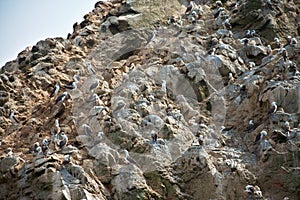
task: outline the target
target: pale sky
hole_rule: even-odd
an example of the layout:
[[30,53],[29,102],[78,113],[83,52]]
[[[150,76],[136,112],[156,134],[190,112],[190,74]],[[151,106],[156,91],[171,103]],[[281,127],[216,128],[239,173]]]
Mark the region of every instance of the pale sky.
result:
[[94,4],[99,0],[0,0],[0,26],[1,24],[0,33],[0,68],[5,65],[6,62],[13,60],[17,57],[18,53],[25,49],[28,46],[33,46],[39,41],[47,38],[60,37],[66,38],[68,33],[71,33],[73,29],[72,27],[74,23],[83,21],[83,16],[94,9]]

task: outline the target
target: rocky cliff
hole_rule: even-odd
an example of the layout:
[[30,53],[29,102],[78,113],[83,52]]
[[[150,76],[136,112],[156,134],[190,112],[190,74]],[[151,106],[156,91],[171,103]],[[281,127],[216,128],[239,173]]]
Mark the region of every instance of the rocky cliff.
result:
[[98,2],[90,13],[86,14],[83,21],[73,25],[74,31],[65,38],[47,38],[21,52],[16,59],[2,67],[0,77],[0,135],[1,139],[0,182],[0,199],[206,199],[298,199],[300,194],[300,165],[299,161],[300,135],[300,83],[299,62],[300,4],[298,0],[282,1],[241,0],[237,1],[200,1],[190,2],[183,0],[113,0]]

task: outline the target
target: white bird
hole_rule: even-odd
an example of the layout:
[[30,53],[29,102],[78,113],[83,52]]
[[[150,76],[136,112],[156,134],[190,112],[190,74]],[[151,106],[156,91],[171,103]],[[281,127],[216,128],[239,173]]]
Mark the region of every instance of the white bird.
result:
[[267,45],[267,55],[270,55],[272,51],[271,45]]
[[59,91],[60,87],[58,83],[57,82],[53,89],[50,95],[50,98],[56,95],[57,95],[58,91]]
[[42,148],[40,146],[39,142],[35,142],[37,143],[34,143],[33,155],[36,156],[40,155],[42,152]]
[[9,118],[11,119],[14,124],[18,124],[19,122],[14,115],[14,112],[15,111],[11,110]]
[[96,74],[96,72],[93,68],[93,67],[91,63],[87,63],[87,68],[90,75]]
[[254,143],[255,144],[257,144],[257,142],[261,142],[266,135],[267,137],[267,132],[263,130],[264,131],[262,131],[257,135],[255,140]]
[[56,119],[55,121],[55,125],[58,129],[60,127],[59,120],[60,119]]
[[66,134],[63,132],[62,132],[58,135],[57,146],[60,148],[58,149],[62,149],[65,145],[66,147],[67,141],[68,143],[68,138]]
[[13,157],[13,153],[12,148],[7,148],[7,157],[12,158]]
[[62,95],[58,96],[55,102],[55,104],[60,103],[58,102],[63,102],[67,96],[69,94],[66,92],[65,91]]
[[246,129],[246,130],[248,133],[253,129],[254,125],[254,121],[252,120],[250,120]]
[[77,84],[79,81],[78,80],[79,76],[78,75],[74,75],[73,77],[73,81],[70,82],[65,85],[64,84],[64,88],[71,89],[72,90],[76,90],[77,88]]
[[277,111],[277,107],[276,102],[272,102],[270,110],[268,111],[268,115],[269,115],[276,112]]
[[91,136],[93,135],[93,133],[90,127],[91,126],[86,125],[88,124],[83,124],[82,126],[84,129],[86,135]]
[[98,86],[100,82],[99,79],[96,79],[96,82],[91,85],[89,89],[92,90],[96,89]]
[[204,139],[203,135],[199,135],[198,140],[200,146],[202,146],[204,143]]
[[167,84],[165,80],[162,80],[162,82],[161,91],[166,94],[167,92],[167,85],[165,84]]
[[124,150],[126,161],[134,164],[137,165],[136,161],[132,159],[129,155],[129,153],[126,149]]

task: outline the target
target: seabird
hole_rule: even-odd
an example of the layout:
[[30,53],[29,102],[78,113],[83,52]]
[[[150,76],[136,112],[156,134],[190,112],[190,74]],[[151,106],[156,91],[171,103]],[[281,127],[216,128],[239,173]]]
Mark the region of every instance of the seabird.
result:
[[291,131],[290,130],[290,125],[288,121],[285,121],[283,129],[287,132]]
[[229,21],[231,19],[227,18],[224,22],[225,27],[228,29],[232,29],[232,27]]
[[291,41],[291,43],[290,44],[294,46],[298,45],[297,44],[297,39],[296,38],[292,38]]
[[55,125],[58,129],[60,126],[58,117],[55,121]]
[[91,136],[93,135],[93,133],[90,127],[91,126],[86,125],[88,124],[83,124],[82,126],[84,129],[86,135]]
[[215,6],[217,7],[221,7],[223,5],[221,1],[220,2],[219,0],[215,2]]
[[271,55],[272,50],[271,45],[267,45],[267,55]]
[[229,80],[228,82],[229,84],[233,83],[235,79],[234,78],[232,74],[233,73],[229,73]]
[[254,186],[252,185],[248,185],[245,187],[245,191],[249,194],[253,194],[254,192]]
[[247,46],[249,42],[249,39],[248,38],[244,38],[240,40],[243,44],[245,46]]
[[0,139],[0,147],[2,144],[2,139]]
[[68,140],[68,139],[67,135],[63,132],[61,132],[60,134],[59,132],[58,138],[59,136],[57,143],[57,144],[59,148],[60,149],[61,149],[67,144]]
[[202,146],[204,144],[204,140],[203,135],[199,135],[198,140],[200,146]]
[[250,34],[251,38],[252,37],[256,36],[256,31],[254,30],[252,30]]
[[65,91],[62,95],[58,96],[55,102],[55,104],[60,103],[58,102],[63,102],[67,96],[69,94],[66,92]]
[[263,130],[264,131],[262,131],[257,135],[255,139],[254,144],[258,144],[257,143],[262,141],[264,136],[268,135],[267,134],[267,132]]
[[217,18],[220,14],[221,12],[225,10],[223,7],[219,7],[214,14],[214,18]]
[[93,68],[93,67],[91,63],[87,63],[87,68],[90,75],[96,74],[96,72]]
[[248,30],[246,32],[246,37],[249,38],[251,37],[251,32],[252,31]]
[[101,131],[97,133],[97,137],[99,137],[99,139],[102,139],[104,136],[105,135],[104,132]]
[[125,148],[124,150],[126,161],[134,164],[137,165],[136,161],[132,159],[129,155],[129,153]]
[[209,50],[207,54],[210,55],[215,55],[216,48],[213,47],[211,50]]
[[47,139],[43,139],[42,144],[42,148],[41,146],[42,150],[42,152],[45,156],[47,154],[48,150],[48,140]]
[[157,137],[158,137],[156,133],[152,133],[151,136],[153,144],[154,143],[157,141]]
[[33,155],[36,156],[40,155],[42,151],[42,147],[41,149],[39,142],[35,142],[34,145],[33,151]]
[[64,156],[63,164],[65,165],[66,164],[70,163],[70,155],[68,154]]
[[274,37],[275,48],[281,48],[281,44],[278,38],[276,37]]
[[102,102],[99,97],[95,92],[93,95],[93,100],[95,104],[94,106],[103,106],[103,102]]
[[167,87],[166,82],[167,81],[163,80],[162,81],[161,91],[166,94],[167,92]]
[[9,117],[12,121],[14,124],[18,124],[20,122],[15,118],[14,114],[14,112],[12,109],[11,111]]
[[268,8],[272,10],[271,0],[266,0],[266,4]]
[[246,132],[249,132],[247,133],[251,132],[254,127],[254,121],[252,120],[250,120],[246,129]]
[[282,53],[281,51],[284,61],[287,61],[288,55],[288,53],[286,49],[284,48],[282,48]]
[[249,62],[248,65],[248,69],[251,70],[257,65],[253,62]]
[[96,82],[91,85],[89,89],[92,90],[96,89],[98,86],[100,81],[97,79],[96,78]]
[[77,89],[77,85],[79,76],[78,75],[74,75],[73,77],[73,81],[70,82],[65,85],[64,84],[64,88],[70,89],[73,90]]
[[185,12],[186,14],[195,9],[195,2],[194,1],[190,1],[189,6],[188,4],[187,8]]
[[12,148],[7,148],[7,157],[13,158],[11,157],[13,157],[13,153]]
[[286,45],[290,45],[291,43],[291,39],[293,38],[289,35],[285,38],[287,43]]
[[57,82],[53,89],[50,95],[50,99],[51,98],[56,95],[57,95],[58,91],[59,91],[60,87],[58,83]]
[[277,111],[277,107],[276,102],[272,102],[270,110],[268,111],[268,115],[269,115],[276,112]]

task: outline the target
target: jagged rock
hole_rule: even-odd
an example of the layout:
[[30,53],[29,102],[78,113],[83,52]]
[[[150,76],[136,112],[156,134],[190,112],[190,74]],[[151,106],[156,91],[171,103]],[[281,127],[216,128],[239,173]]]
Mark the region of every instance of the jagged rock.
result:
[[[94,9],[84,17],[83,22],[73,24],[73,32],[66,38],[50,38],[43,40],[19,53],[16,60],[9,62],[1,69],[0,92],[0,152],[4,155],[9,154],[3,151],[10,147],[14,151],[13,156],[2,158],[0,162],[0,199],[215,199],[248,199],[253,198],[268,199],[297,199],[299,186],[297,153],[300,142],[299,125],[299,44],[288,44],[287,34],[299,42],[298,2],[271,1],[271,7],[258,0],[249,1],[225,2],[195,1],[196,5],[188,6],[190,1],[162,1],[112,0],[96,2]],[[37,142],[50,150],[45,155],[33,156],[33,145]],[[64,87],[75,74],[79,76],[76,89],[71,90]],[[59,132],[64,132],[68,138],[67,145],[53,140]],[[276,101],[278,106],[276,113],[268,113],[271,101]],[[257,135],[264,130],[268,133],[261,141],[254,143]],[[55,84],[61,87],[55,96],[49,97]],[[56,104],[57,97],[65,92],[69,92],[64,100]],[[84,131],[82,124],[87,124],[92,131]],[[288,56],[282,55],[281,48],[285,46]],[[247,128],[251,119],[253,121],[251,131]],[[250,191],[246,186],[253,186],[256,193]],[[273,41],[275,36],[279,38],[279,43]],[[224,24],[230,20],[231,28]],[[266,48],[270,43],[272,50]],[[56,151],[55,147],[64,146]],[[289,128],[284,126],[289,121]]]

